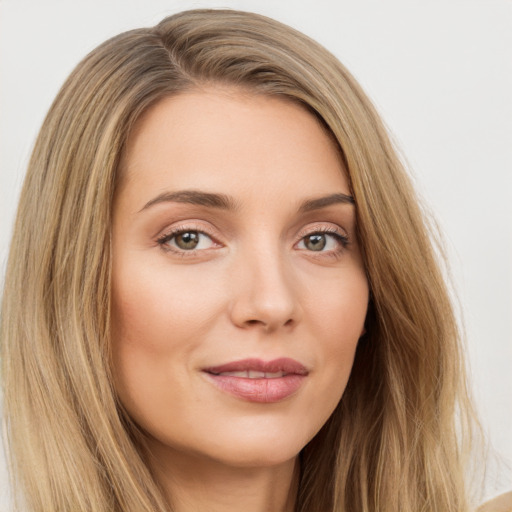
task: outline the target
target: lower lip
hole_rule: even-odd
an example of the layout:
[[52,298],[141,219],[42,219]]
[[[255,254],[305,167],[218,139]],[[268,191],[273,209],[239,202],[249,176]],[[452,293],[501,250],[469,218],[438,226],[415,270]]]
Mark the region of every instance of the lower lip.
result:
[[274,403],[284,400],[298,391],[305,377],[304,375],[291,374],[283,377],[254,379],[238,377],[218,375],[207,373],[208,376],[215,385],[223,391],[247,401],[261,403]]

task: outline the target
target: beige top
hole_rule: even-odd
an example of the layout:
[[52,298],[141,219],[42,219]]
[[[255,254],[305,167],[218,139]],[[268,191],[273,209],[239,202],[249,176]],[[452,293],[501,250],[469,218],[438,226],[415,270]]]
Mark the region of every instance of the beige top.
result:
[[477,512],[512,512],[512,491],[507,493],[499,496],[485,503],[480,507],[478,508]]

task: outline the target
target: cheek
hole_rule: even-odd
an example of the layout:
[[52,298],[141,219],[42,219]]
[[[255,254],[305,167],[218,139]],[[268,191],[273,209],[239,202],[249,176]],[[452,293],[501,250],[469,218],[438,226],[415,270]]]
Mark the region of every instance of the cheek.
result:
[[176,387],[170,380],[182,381],[191,369],[192,354],[211,327],[211,322],[216,316],[216,303],[208,287],[182,269],[171,273],[168,266],[135,264],[129,261],[116,261],[112,284],[112,320],[111,324],[112,354],[112,363],[116,389],[121,400],[134,418],[139,419],[139,409],[157,407],[160,390],[167,390],[169,394]]
[[351,268],[350,270],[317,282],[315,287],[309,287],[303,292],[305,316],[312,324],[312,329],[316,329],[324,340],[330,340],[333,344],[333,349],[343,350],[345,345],[353,346],[363,333],[369,298],[369,289],[364,270]]
[[169,266],[154,264],[141,269],[141,265],[132,265],[119,265],[113,277],[113,338],[122,341],[123,345],[133,342],[155,352],[174,350],[184,343],[175,344],[176,340],[196,339],[197,331],[207,328],[208,321],[213,315],[215,304],[215,294],[208,285],[208,281],[201,280],[189,272],[179,269],[169,270]]
[[[156,262],[145,266],[134,260],[116,261],[113,278],[112,332],[115,385],[121,401],[133,419],[148,432],[170,445],[190,444],[210,451],[213,440],[219,443],[223,456],[239,457],[243,453],[270,455],[265,447],[271,446],[277,457],[285,458],[297,453],[317,432],[329,417],[341,398],[350,374],[357,342],[362,332],[368,299],[368,290],[364,273],[351,267],[335,273],[323,269],[305,270],[301,267],[293,267],[294,298],[301,303],[302,317],[291,337],[279,336],[292,355],[303,356],[314,365],[314,376],[298,399],[289,403],[281,414],[254,414],[244,405],[232,405],[203,387],[202,382],[194,378],[194,366],[197,362],[197,354],[214,353],[209,342],[222,340],[226,357],[229,352],[228,341],[232,339],[239,343],[243,339],[230,322],[226,306],[232,295],[239,297],[243,290],[229,286],[232,274],[229,268],[218,267],[214,264],[194,267],[161,265]],[[283,439],[282,432],[292,432],[289,436]],[[178,422],[175,410],[181,411]],[[278,454],[275,447],[278,443],[281,447]],[[202,428],[208,423],[207,432]]]
[[324,281],[322,287],[317,287],[308,293],[305,308],[308,312],[307,316],[312,337],[316,338],[317,348],[318,367],[322,369],[322,374],[319,378],[325,398],[325,410],[332,410],[338,403],[345,389],[352,367],[359,338],[364,334],[364,325],[368,306],[369,292],[367,280],[363,270],[358,270]]

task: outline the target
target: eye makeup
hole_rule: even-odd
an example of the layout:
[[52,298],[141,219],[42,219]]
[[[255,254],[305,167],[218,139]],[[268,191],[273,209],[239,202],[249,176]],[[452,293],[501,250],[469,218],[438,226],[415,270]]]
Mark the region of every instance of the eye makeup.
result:
[[177,226],[167,231],[162,235],[157,238],[157,244],[162,250],[176,254],[183,257],[197,256],[197,253],[223,247],[214,237],[213,235],[205,231],[204,227],[200,227],[193,224],[186,224]]
[[[202,253],[224,247],[211,233],[195,224],[186,224],[172,228],[157,238],[157,244],[163,250],[184,257],[196,257]],[[333,225],[328,226],[319,223],[302,229],[299,233],[297,242],[293,245],[294,249],[305,252],[314,257],[339,257],[348,247],[350,243],[349,238],[341,228]]]

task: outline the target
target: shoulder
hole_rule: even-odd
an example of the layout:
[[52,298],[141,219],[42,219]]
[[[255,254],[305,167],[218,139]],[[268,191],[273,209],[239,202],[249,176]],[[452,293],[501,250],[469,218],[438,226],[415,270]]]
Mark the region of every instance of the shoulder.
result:
[[501,495],[485,503],[477,509],[477,512],[512,512],[512,491]]

